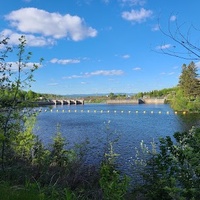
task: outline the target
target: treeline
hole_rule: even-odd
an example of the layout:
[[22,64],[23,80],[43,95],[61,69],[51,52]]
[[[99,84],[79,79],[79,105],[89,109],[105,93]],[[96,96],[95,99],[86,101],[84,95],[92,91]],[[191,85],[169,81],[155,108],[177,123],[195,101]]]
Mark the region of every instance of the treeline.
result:
[[[31,90],[27,91],[19,90],[18,92],[17,90],[16,98],[20,101],[32,100],[36,100],[40,98],[41,96],[41,94],[34,92]],[[11,99],[12,99],[15,94],[15,88],[6,88],[2,89],[1,87],[0,92],[1,100],[8,99],[6,100]]]
[[169,94],[174,93],[178,90],[178,87],[175,87],[171,88],[166,88],[159,90],[154,90],[147,92],[140,92],[133,96],[136,98],[167,98]]
[[31,90],[25,91],[21,89],[18,89],[17,93],[15,87],[7,87],[5,88],[0,88],[0,100],[1,104],[2,104],[9,101],[9,100],[13,100],[14,95],[18,102],[19,101],[33,101],[31,102],[38,101],[46,101],[50,99],[63,98],[65,97],[62,95],[51,94],[43,93],[38,93]]

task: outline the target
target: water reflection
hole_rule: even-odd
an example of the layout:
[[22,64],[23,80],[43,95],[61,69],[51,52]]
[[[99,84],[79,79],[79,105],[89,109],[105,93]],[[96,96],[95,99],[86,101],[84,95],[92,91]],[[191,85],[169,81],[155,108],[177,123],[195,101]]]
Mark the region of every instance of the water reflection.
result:
[[187,130],[191,129],[192,126],[195,126],[200,127],[200,114],[196,113],[189,113],[184,115],[182,114],[183,115],[178,115],[180,119],[180,124],[182,121],[182,126],[183,126],[185,130]]

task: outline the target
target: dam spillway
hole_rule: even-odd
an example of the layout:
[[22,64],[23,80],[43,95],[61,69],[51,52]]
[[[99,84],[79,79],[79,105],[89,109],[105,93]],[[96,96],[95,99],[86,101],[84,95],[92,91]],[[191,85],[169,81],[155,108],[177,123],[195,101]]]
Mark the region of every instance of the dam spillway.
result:
[[68,100],[50,100],[56,105],[73,105],[71,104],[77,105],[81,104],[84,105],[84,100],[77,99],[73,100],[75,99],[72,99]]

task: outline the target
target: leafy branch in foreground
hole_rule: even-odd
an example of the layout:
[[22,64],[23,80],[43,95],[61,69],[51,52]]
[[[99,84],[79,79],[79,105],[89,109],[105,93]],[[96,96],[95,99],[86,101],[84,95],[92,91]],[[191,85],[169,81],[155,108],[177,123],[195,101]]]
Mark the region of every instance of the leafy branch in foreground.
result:
[[[5,170],[5,165],[8,160],[13,156],[13,141],[23,129],[23,125],[27,118],[23,116],[33,115],[27,108],[26,113],[21,110],[30,106],[30,103],[27,101],[21,101],[18,97],[21,91],[26,88],[31,86],[29,85],[33,80],[33,72],[38,68],[37,64],[29,62],[31,58],[32,53],[30,52],[26,53],[26,40],[24,36],[19,37],[19,44],[16,48],[9,46],[9,38],[4,39],[0,42],[0,46],[2,50],[0,57],[0,71],[2,74],[0,78],[0,124],[0,140],[1,144],[0,148],[1,152],[1,157],[0,161],[2,170]],[[16,51],[17,61],[13,62],[8,61],[9,53],[15,53]]]

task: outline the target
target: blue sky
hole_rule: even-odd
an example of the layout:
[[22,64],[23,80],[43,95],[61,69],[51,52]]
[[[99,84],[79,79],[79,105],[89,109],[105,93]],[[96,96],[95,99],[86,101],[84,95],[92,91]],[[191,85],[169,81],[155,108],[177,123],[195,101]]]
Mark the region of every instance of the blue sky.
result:
[[[169,51],[176,45],[174,41],[167,37],[159,30],[158,25],[165,31],[168,31],[168,23],[173,33],[176,23],[181,26],[181,32],[186,35],[191,37],[194,43],[198,45],[198,38],[200,27],[199,20],[200,16],[199,12],[200,0],[107,0],[61,0],[57,1],[53,0],[47,2],[46,0],[8,0],[1,2],[0,13],[0,36],[9,36],[11,44],[15,45],[21,35],[25,35],[27,42],[27,49],[33,53],[32,62],[37,63],[41,57],[45,59],[34,75],[35,82],[32,85],[32,90],[39,93],[70,94],[115,93],[134,93],[166,88],[172,87],[177,85],[179,76],[181,72],[181,67],[183,63],[189,64],[190,60],[185,60],[160,53],[160,50]],[[14,57],[9,57],[9,62],[15,62]],[[190,27],[194,25],[195,29]],[[198,67],[198,61],[195,61]]]

